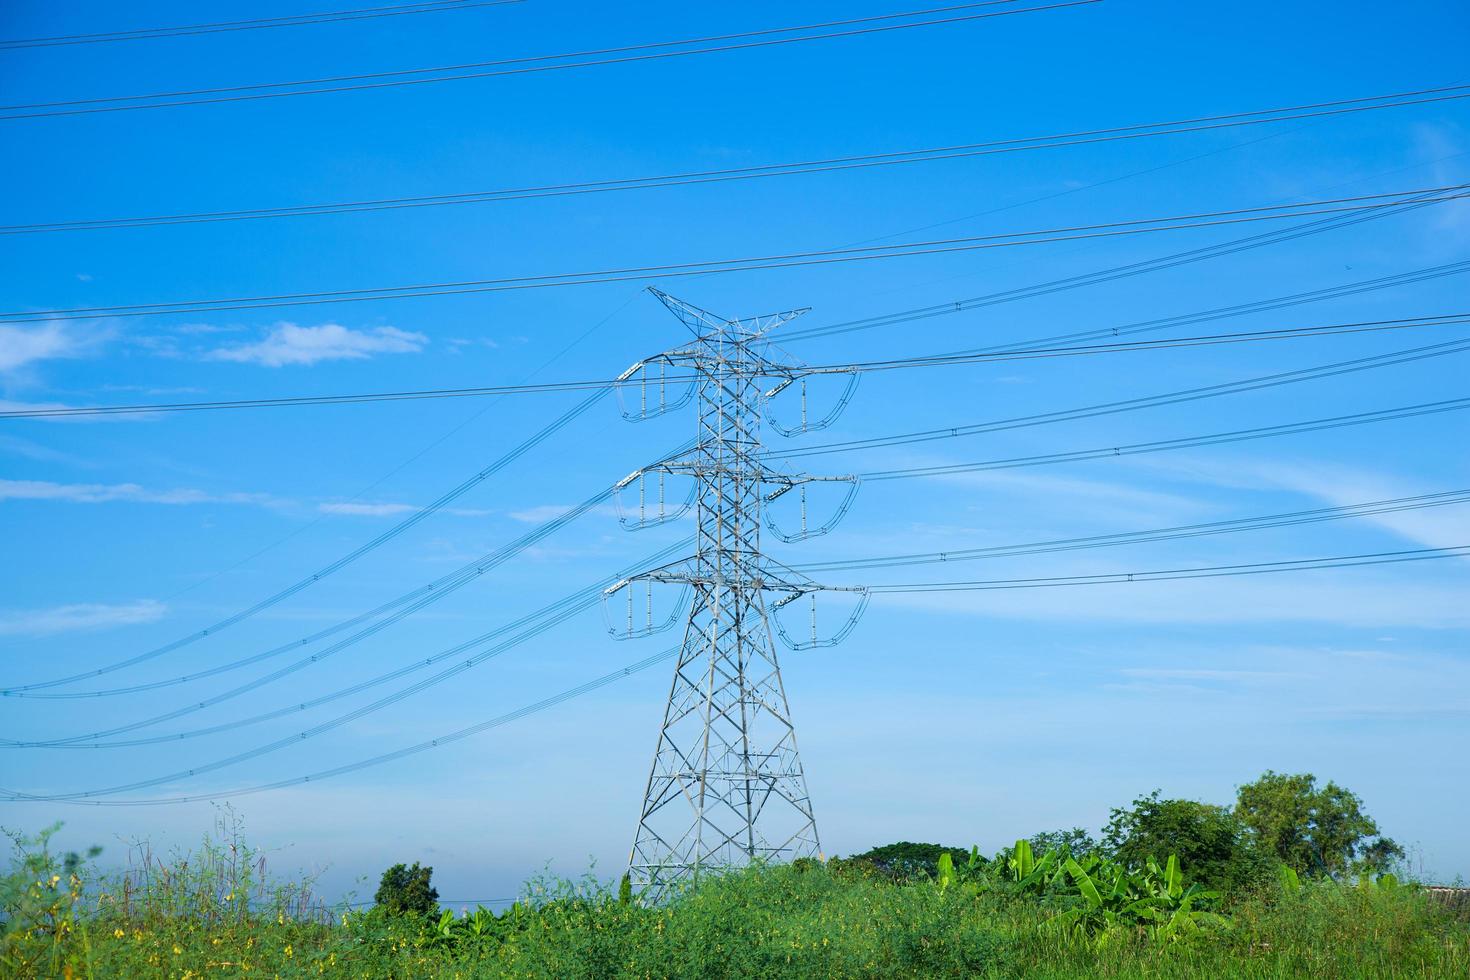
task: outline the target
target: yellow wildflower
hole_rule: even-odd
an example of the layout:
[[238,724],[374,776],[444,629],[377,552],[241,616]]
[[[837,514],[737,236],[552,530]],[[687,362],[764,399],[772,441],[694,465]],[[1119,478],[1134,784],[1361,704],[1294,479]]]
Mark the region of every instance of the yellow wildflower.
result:
[[113,934],[115,938],[122,938],[125,936],[125,932],[120,928],[116,928]]
[[174,944],[172,948],[174,955],[178,955],[182,954],[183,950],[178,944]]
[[293,948],[291,944],[287,944],[284,948],[285,955],[289,958],[293,956]]

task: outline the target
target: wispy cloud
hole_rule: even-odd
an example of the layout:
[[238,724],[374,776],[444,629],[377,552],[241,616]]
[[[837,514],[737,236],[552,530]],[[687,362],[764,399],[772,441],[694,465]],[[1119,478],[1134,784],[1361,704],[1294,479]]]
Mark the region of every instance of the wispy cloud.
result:
[[0,324],[0,374],[8,374],[44,360],[82,356],[90,347],[102,339],[103,334],[83,334],[63,323],[46,323],[31,327]]
[[322,361],[366,359],[378,354],[420,352],[428,342],[428,336],[387,326],[364,330],[357,330],[333,323],[310,327],[282,321],[273,327],[264,339],[256,343],[232,345],[205,351],[204,359],[258,364],[270,367],[314,364]]
[[220,503],[278,506],[285,502],[268,494],[235,492],[227,493],[214,493],[192,488],[153,490],[134,483],[103,484],[91,483],[60,483],[48,481],[0,479],[0,500],[42,500],[81,503],[99,503],[126,501],[173,505]]
[[1239,578],[1128,583],[1106,585],[961,593],[901,594],[880,597],[882,605],[998,619],[1112,623],[1210,623],[1231,624],[1296,622],[1348,627],[1470,628],[1470,605],[1464,603],[1466,562],[1463,558],[1429,563],[1435,570],[1412,576],[1400,565],[1392,575],[1376,574],[1374,569],[1339,569]]
[[[1442,485],[1427,485],[1390,473],[1317,460],[1299,459],[1293,462],[1243,456],[1210,460],[1188,459],[1168,462],[1160,461],[1155,465],[1197,480],[1231,488],[1273,487],[1310,496],[1335,507],[1422,495],[1448,489]],[[1443,507],[1364,516],[1358,519],[1423,546],[1446,547],[1462,545],[1470,540],[1470,505],[1452,505]]]
[[319,513],[334,515],[381,517],[396,515],[415,511],[419,509],[411,504],[393,503],[336,502],[318,504]]
[[1125,668],[1119,671],[1126,677],[1153,680],[1233,682],[1238,683],[1300,679],[1306,675],[1294,672],[1259,670],[1166,668]]
[[72,604],[45,609],[0,612],[0,635],[43,636],[69,632],[94,630],[153,622],[163,617],[168,608],[157,600],[140,600],[132,603],[114,605],[100,604]]
[[[1451,159],[1463,156],[1469,142],[1457,126],[1442,124],[1421,124],[1415,127],[1415,143],[1419,152],[1434,162],[1433,172],[1436,182],[1443,185],[1458,182],[1461,178],[1455,175]],[[1470,203],[1463,199],[1446,202],[1435,209],[1435,224],[1441,232],[1447,232],[1453,239],[1462,240],[1470,233]]]
[[[575,508],[571,505],[544,504],[516,511],[509,512],[507,516],[519,522],[540,524],[564,516]],[[592,508],[589,513],[605,516],[617,516],[617,509],[610,505],[599,505]]]
[[[80,467],[90,467],[95,465],[92,461],[22,438],[0,433],[0,452],[8,453],[46,462],[53,462]],[[0,409],[3,409],[5,402],[0,402]]]
[[[419,511],[421,507],[417,505],[399,502],[377,502],[338,501],[321,503],[316,506],[319,513],[342,516],[387,517]],[[445,507],[439,512],[447,515],[476,518],[495,515],[496,511],[486,509]]]

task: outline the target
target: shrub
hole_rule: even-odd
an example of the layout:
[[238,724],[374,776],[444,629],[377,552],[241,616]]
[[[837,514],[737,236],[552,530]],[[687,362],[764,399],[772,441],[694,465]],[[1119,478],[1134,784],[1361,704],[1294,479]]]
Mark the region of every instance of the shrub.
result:
[[416,861],[411,867],[400,864],[393,865],[384,872],[375,895],[375,903],[389,914],[399,915],[431,916],[438,913],[438,891],[431,885],[432,867],[422,867]]
[[1196,882],[1207,888],[1227,892],[1239,891],[1271,875],[1276,862],[1255,846],[1254,838],[1229,809],[1189,800],[1161,799],[1159,790],[1137,798],[1127,808],[1114,808],[1102,839],[1102,851],[1130,868],[1143,868],[1149,859],[1162,860],[1169,854],[1177,855],[1188,881]]

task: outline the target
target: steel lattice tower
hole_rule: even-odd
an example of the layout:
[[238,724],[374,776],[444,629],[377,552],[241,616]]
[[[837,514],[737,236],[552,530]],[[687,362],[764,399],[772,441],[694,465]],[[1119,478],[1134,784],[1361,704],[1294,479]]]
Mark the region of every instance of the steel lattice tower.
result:
[[695,877],[701,868],[819,854],[819,839],[776,652],[766,591],[777,590],[793,598],[809,589],[774,574],[761,556],[762,504],[771,483],[793,486],[792,477],[771,473],[758,458],[765,380],[786,373],[757,352],[755,344],[768,331],[805,311],[728,321],[655,291],[660,300],[697,336],[693,344],[661,356],[664,363],[693,371],[698,402],[698,439],[691,452],[659,464],[660,471],[694,477],[698,551],[692,559],[639,577],[689,585],[693,598],[630,856],[630,875],[647,900],[656,901],[670,886]]

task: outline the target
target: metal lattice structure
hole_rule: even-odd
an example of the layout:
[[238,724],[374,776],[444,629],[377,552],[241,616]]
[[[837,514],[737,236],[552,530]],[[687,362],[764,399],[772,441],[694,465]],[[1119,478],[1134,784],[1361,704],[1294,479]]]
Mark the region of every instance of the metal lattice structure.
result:
[[760,351],[767,333],[805,310],[734,320],[721,318],[654,290],[659,299],[696,335],[693,343],[650,360],[694,378],[699,433],[693,449],[634,475],[657,472],[661,489],[665,475],[693,477],[697,548],[694,557],[627,579],[608,592],[630,587],[632,581],[684,584],[693,596],[630,857],[630,876],[648,901],[656,901],[671,888],[696,877],[701,869],[820,854],[820,841],[774,641],[774,610],[822,587],[767,560],[760,549],[764,502],[797,487],[822,479],[775,472],[762,463],[760,429],[770,381],[785,387],[801,369],[771,362]]

